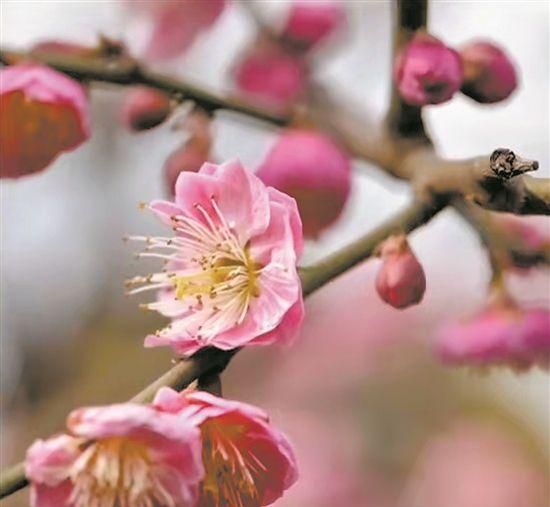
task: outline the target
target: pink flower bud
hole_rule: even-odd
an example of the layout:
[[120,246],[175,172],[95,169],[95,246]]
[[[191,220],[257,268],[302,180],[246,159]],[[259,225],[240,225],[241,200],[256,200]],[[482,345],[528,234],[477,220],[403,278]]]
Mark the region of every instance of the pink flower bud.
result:
[[72,150],[90,137],[88,102],[84,88],[79,83],[60,73],[45,66],[36,64],[20,64],[0,70],[0,103],[2,111],[0,118],[0,177],[16,178],[42,170],[63,152]]
[[379,295],[384,301],[395,308],[402,309],[420,303],[424,295],[426,287],[426,280],[424,270],[411,249],[404,234],[390,237],[384,241],[380,247],[380,255],[383,261],[383,265],[379,271],[376,280],[376,288]]
[[121,111],[121,120],[126,127],[131,131],[138,131],[147,130],[157,126],[164,122],[168,117],[171,111],[171,104],[170,97],[164,93],[152,88],[144,87],[137,87],[126,95]]
[[479,366],[508,365],[521,370],[537,365],[548,368],[550,361],[550,312],[546,308],[522,309],[513,300],[500,298],[491,303],[479,313],[467,321],[450,324],[443,328],[436,343],[436,351],[444,362],[452,364]]
[[288,107],[297,99],[304,89],[307,79],[306,65],[299,56],[285,52],[281,47],[271,43],[259,42],[243,55],[236,65],[233,71],[234,79],[237,89],[249,98],[265,106],[277,109],[284,109]]
[[315,45],[335,32],[341,26],[345,23],[345,7],[340,3],[325,1],[297,0],[292,3],[283,33],[284,36],[310,47]]
[[517,76],[515,68],[507,54],[499,47],[489,42],[481,41],[474,41],[463,48],[460,53],[464,67],[465,79],[461,91],[473,99],[481,103],[492,103],[501,101],[510,96],[517,86]]
[[395,81],[403,100],[412,105],[421,106],[428,104],[438,104],[449,100],[461,88],[463,77],[463,71],[460,56],[456,51],[446,46],[439,40],[425,33],[417,33],[396,59],[394,70]]
[[272,186],[296,199],[303,225],[304,235],[311,237],[317,237],[321,231],[333,223],[340,215],[349,196],[351,181],[351,167],[349,158],[331,139],[317,132],[301,130],[290,130],[283,134],[267,155],[256,174],[268,185]]
[[210,151],[212,142],[211,127],[211,121],[208,115],[201,111],[195,111],[187,117],[182,125],[189,137],[184,143],[171,153],[165,162],[164,167],[164,174],[168,192],[171,197],[175,197],[175,186],[177,179],[182,172],[197,172],[205,162],[209,161]]
[[167,191],[172,198],[175,194],[175,185],[179,176],[183,172],[197,172],[208,159],[208,153],[201,149],[192,143],[186,143],[172,152],[164,163],[164,173]]

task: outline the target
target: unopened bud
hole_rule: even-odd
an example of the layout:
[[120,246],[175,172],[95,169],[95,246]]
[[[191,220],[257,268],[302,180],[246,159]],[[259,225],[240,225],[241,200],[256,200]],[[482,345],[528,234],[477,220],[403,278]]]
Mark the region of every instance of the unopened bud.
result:
[[424,33],[418,33],[405,47],[396,60],[394,71],[396,84],[403,100],[409,104],[419,106],[442,103],[448,101],[461,88],[463,77],[463,71],[460,56],[455,50],[448,47],[436,38]]
[[492,103],[501,101],[510,96],[517,86],[517,77],[515,67],[506,53],[499,47],[489,42],[477,41],[469,44],[462,49],[460,53],[463,62],[465,79],[461,91],[479,103]]
[[154,89],[146,87],[138,87],[128,93],[124,101],[121,112],[121,117],[122,121],[127,128],[132,131],[140,131],[150,129],[159,125],[167,119],[171,111],[171,104],[170,97],[164,93]]
[[384,263],[378,273],[376,280],[376,288],[379,295],[385,302],[396,308],[401,309],[420,303],[424,295],[426,287],[426,280],[424,270],[411,249],[405,235],[398,235],[390,237],[383,242],[379,249],[379,253]]

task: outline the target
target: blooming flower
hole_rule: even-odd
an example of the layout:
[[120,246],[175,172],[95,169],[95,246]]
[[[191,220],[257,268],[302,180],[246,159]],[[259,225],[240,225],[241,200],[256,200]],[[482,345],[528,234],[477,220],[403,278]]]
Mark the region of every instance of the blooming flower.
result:
[[515,68],[509,57],[502,49],[490,42],[484,41],[474,41],[462,48],[460,54],[464,67],[465,78],[461,91],[478,102],[485,103],[492,103],[501,101],[509,97],[516,88],[518,81]]
[[521,370],[536,365],[547,368],[550,364],[550,310],[541,308],[531,309],[522,309],[510,299],[500,299],[490,303],[487,307],[467,321],[450,324],[442,329],[436,343],[436,351],[443,361],[450,364],[460,364],[477,366],[508,365]]
[[348,199],[351,185],[351,165],[349,157],[329,138],[322,134],[313,131],[291,130],[284,133],[269,152],[256,173],[263,182],[284,192],[296,199],[306,236],[317,237],[320,232],[335,222],[339,217]]
[[264,412],[257,408],[247,404],[223,399],[204,392],[185,392],[181,394],[169,388],[161,388],[157,394],[154,403],[160,410],[183,414],[200,427],[203,443],[203,461],[205,469],[205,476],[201,486],[198,507],[257,507],[273,504],[297,479],[297,467],[294,455],[290,444],[284,436],[270,425],[268,418]]
[[334,31],[345,23],[345,7],[340,3],[329,1],[294,0],[290,8],[283,33],[287,37],[304,44],[309,47],[313,46],[334,33]]
[[159,411],[151,406],[127,403],[109,406],[79,409],[70,414],[67,424],[70,433],[35,442],[28,450],[26,461],[26,475],[32,484],[31,507],[111,507],[194,506],[198,492],[197,486],[205,474],[201,460],[200,432],[192,423],[181,417]]
[[162,60],[177,57],[186,51],[203,31],[211,27],[221,15],[226,6],[226,0],[125,0],[138,13],[145,14],[152,26],[145,45],[145,56],[152,59]]
[[170,97],[166,94],[153,88],[145,87],[137,87],[126,94],[121,112],[121,119],[124,125],[131,131],[140,131],[150,129],[163,123],[167,118],[171,111],[171,104]]
[[244,95],[268,107],[276,109],[286,109],[297,99],[304,89],[307,81],[307,71],[305,63],[301,57],[295,54],[290,54],[276,44],[260,40],[241,56],[233,70],[233,76],[237,89]]
[[184,172],[177,179],[174,202],[154,201],[148,207],[176,233],[173,237],[134,237],[147,243],[147,251],[139,255],[143,257],[159,257],[168,262],[163,272],[129,280],[129,286],[141,285],[130,293],[151,289],[160,289],[160,300],[145,306],[173,319],[172,324],[145,339],[145,346],[170,345],[178,354],[189,355],[206,346],[228,350],[248,344],[263,345],[290,340],[300,326],[303,316],[303,302],[296,263],[302,249],[301,224],[295,201],[279,191],[264,186],[258,178],[244,169],[239,162],[233,161],[220,165],[204,164],[198,173]]
[[463,71],[460,56],[456,51],[446,46],[439,40],[425,33],[418,33],[408,44],[396,60],[394,70],[396,84],[403,99],[409,104],[419,106],[430,104],[438,104],[449,100],[460,88],[463,78]]
[[0,103],[2,111],[0,118],[0,176],[14,178],[39,171],[45,168],[61,153],[75,148],[84,142],[90,136],[88,104],[86,94],[81,85],[63,74],[42,65],[34,64],[22,64],[0,69]]
[[380,248],[380,255],[383,261],[383,265],[379,271],[376,280],[376,289],[381,298],[393,307],[401,309],[418,303],[422,300],[426,287],[426,280],[424,270],[411,249],[404,234],[390,237],[383,242]]

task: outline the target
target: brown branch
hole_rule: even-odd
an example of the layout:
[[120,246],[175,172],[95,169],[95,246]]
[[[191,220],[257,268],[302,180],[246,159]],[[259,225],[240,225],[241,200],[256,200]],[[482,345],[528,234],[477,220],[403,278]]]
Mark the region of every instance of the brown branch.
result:
[[[397,214],[391,219],[359,239],[323,260],[311,266],[300,270],[303,294],[308,296],[338,276],[370,256],[376,247],[383,239],[396,232],[409,232],[426,223],[444,206],[444,201],[434,204],[414,203]],[[131,399],[134,403],[149,403],[160,387],[167,386],[180,391],[196,380],[200,379],[213,389],[217,388],[214,381],[227,365],[237,350],[226,351],[210,348],[199,352],[192,357],[180,361],[164,374]],[[0,498],[7,496],[28,485],[28,482],[24,475],[24,465],[20,463],[2,473],[0,480]]]
[[234,97],[222,96],[202,86],[198,86],[189,82],[161,74],[149,71],[132,57],[120,57],[112,59],[98,58],[86,58],[55,54],[35,52],[31,54],[27,53],[8,50],[0,50],[0,62],[9,65],[29,60],[38,61],[69,75],[77,80],[102,82],[123,85],[143,85],[158,89],[174,95],[182,100],[188,99],[193,101],[204,110],[210,113],[220,109],[228,109],[264,121],[280,126],[289,123],[290,119],[288,115],[277,114],[266,109],[258,108],[247,102]]

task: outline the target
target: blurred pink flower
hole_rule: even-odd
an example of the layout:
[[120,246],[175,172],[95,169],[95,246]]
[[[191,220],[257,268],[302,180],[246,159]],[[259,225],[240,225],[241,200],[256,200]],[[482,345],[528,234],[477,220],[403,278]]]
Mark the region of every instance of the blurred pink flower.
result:
[[429,104],[438,104],[450,100],[454,94],[460,89],[463,79],[463,72],[462,63],[459,55],[455,50],[448,47],[436,38],[424,33],[418,33],[406,46],[396,60],[394,66],[394,73],[397,86],[403,100],[412,105],[421,106]]
[[547,368],[550,363],[550,310],[543,308],[523,309],[510,300],[498,300],[467,321],[449,324],[441,330],[436,343],[436,351],[443,361],[450,364],[460,364],[477,366],[508,365],[521,370],[536,365]]
[[171,111],[171,104],[170,97],[166,94],[158,90],[148,87],[140,86],[131,90],[126,94],[121,111],[121,119],[124,125],[131,131],[140,131],[150,129],[163,123],[168,117]]
[[401,309],[420,303],[426,290],[426,280],[424,270],[411,249],[405,235],[396,235],[388,238],[380,245],[380,255],[383,262],[376,279],[376,288],[378,293],[383,300],[395,308]]
[[473,41],[461,49],[460,53],[464,68],[465,79],[461,91],[468,96],[481,103],[492,103],[501,101],[509,97],[517,87],[518,81],[515,68],[508,55],[499,47],[489,41]]
[[84,88],[77,82],[61,73],[39,64],[18,64],[0,70],[0,106],[2,110],[0,117],[0,177],[16,178],[42,170],[63,152],[72,150],[90,137],[88,102]]
[[238,91],[248,98],[268,107],[276,109],[286,109],[296,100],[304,90],[307,80],[307,69],[304,60],[296,54],[292,54],[275,44],[261,40],[257,42],[239,58],[233,70],[233,77]]
[[196,501],[199,483],[204,475],[201,459],[200,431],[184,418],[161,412],[150,406],[127,403],[102,407],[84,408],[76,410],[70,414],[67,423],[70,434],[37,441],[28,449],[26,461],[26,474],[32,485],[31,496],[31,507],[88,507],[94,505],[116,505],[122,507],[147,507],[153,505],[164,505],[193,506]]
[[338,219],[348,199],[351,185],[351,163],[347,154],[328,137],[315,131],[297,130],[289,130],[283,134],[269,152],[256,173],[265,184],[272,186],[296,199],[303,225],[304,234],[309,237],[316,237],[325,229]]
[[538,250],[550,247],[550,231],[548,222],[546,217],[519,217],[512,214],[500,213],[495,215],[494,220],[509,234],[515,237],[518,241],[522,243],[521,247],[533,250]]
[[290,8],[284,29],[283,34],[288,37],[309,47],[313,46],[331,35],[346,22],[345,6],[339,2],[323,0],[319,1],[315,0],[294,0]]
[[303,317],[303,302],[296,264],[302,250],[301,224],[295,201],[287,195],[266,186],[254,175],[243,168],[237,160],[220,165],[204,164],[198,173],[182,172],[177,180],[175,202],[155,201],[148,206],[167,225],[176,233],[172,238],[152,237],[134,237],[147,243],[146,251],[139,256],[163,258],[168,264],[163,272],[129,280],[128,285],[142,285],[129,293],[152,289],[161,289],[159,301],[144,306],[173,319],[170,325],[145,339],[146,347],[169,345],[178,354],[189,355],[206,346],[212,346],[226,350],[247,345],[267,345],[276,342],[289,342],[300,328]]
[[203,443],[203,461],[205,469],[205,477],[201,485],[198,507],[218,507],[235,506],[258,507],[272,504],[289,488],[296,482],[298,475],[297,466],[292,448],[285,436],[270,425],[267,415],[259,409],[244,403],[223,399],[204,392],[187,391],[181,394],[169,388],[161,388],[157,394],[154,403],[160,410],[184,415],[200,427]]
[[423,451],[404,492],[401,505],[407,507],[533,507],[547,505],[548,495],[548,479],[542,467],[537,467],[514,439],[494,427],[462,422],[454,426],[440,436],[431,440]]
[[146,14],[152,22],[152,28],[145,47],[145,56],[151,59],[162,60],[176,57],[182,54],[192,45],[200,33],[213,25],[222,13],[227,4],[226,0],[125,0],[131,7]]

